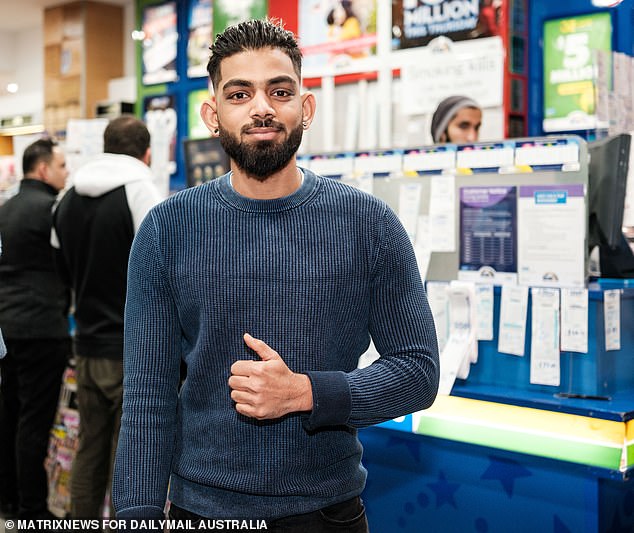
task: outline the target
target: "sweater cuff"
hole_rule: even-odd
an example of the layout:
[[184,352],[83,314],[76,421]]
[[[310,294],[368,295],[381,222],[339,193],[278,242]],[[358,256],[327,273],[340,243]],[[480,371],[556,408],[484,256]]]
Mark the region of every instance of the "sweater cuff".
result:
[[145,519],[149,520],[156,519],[165,519],[165,514],[163,509],[153,506],[139,506],[123,509],[115,514],[117,519],[132,520],[132,519],[139,520]]
[[350,388],[344,372],[336,371],[306,372],[310,380],[312,388],[313,408],[310,414],[303,422],[304,428],[308,431],[313,431],[321,427],[327,426],[346,425],[349,419],[352,406]]

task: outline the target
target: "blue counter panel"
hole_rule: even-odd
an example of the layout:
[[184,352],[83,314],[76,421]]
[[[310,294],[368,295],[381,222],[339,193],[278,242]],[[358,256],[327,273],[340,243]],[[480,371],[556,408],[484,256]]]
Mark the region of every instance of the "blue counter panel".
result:
[[[478,341],[478,362],[471,366],[467,380],[457,380],[452,394],[469,396],[471,387],[489,387],[507,391],[511,396],[532,401],[539,397],[548,402],[558,393],[604,398],[599,403],[616,399],[620,406],[607,406],[607,410],[633,411],[634,407],[630,402],[629,410],[618,402],[618,397],[632,399],[632,395],[624,392],[634,390],[634,316],[634,287],[620,280],[620,284],[612,286],[594,283],[589,286],[588,309],[588,353],[561,352],[560,366],[561,374],[559,387],[530,384],[531,316],[531,300],[530,295],[527,316],[524,356],[511,355],[498,352],[498,327],[500,315],[501,288],[496,286],[494,292],[494,338],[490,341]],[[606,351],[604,330],[603,293],[606,288],[621,289],[621,350]],[[575,409],[589,400],[582,402],[551,402],[555,407],[568,405]],[[602,408],[596,403],[588,408]]]
[[367,485],[363,497],[366,504],[371,533],[421,532],[532,533],[567,533],[634,532],[634,482],[598,477],[592,468],[484,447],[379,428],[368,428],[360,432],[364,450],[364,463],[369,471]]

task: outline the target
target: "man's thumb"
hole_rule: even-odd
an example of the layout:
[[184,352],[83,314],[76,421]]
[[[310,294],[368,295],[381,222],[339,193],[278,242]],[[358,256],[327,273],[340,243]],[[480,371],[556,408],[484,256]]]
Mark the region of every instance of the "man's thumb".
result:
[[254,337],[247,333],[245,333],[243,338],[247,346],[257,353],[261,359],[265,361],[274,359],[281,358],[280,355],[263,341]]

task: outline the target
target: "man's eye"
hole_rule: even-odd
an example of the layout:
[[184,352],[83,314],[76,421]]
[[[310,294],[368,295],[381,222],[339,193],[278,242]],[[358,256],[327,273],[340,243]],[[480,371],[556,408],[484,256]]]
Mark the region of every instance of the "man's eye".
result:
[[228,99],[233,100],[239,100],[244,99],[248,97],[247,93],[243,92],[236,92],[238,93],[233,93],[230,95],[229,95]]
[[291,93],[288,91],[284,89],[278,89],[273,92],[273,94],[274,96],[283,98],[291,96]]

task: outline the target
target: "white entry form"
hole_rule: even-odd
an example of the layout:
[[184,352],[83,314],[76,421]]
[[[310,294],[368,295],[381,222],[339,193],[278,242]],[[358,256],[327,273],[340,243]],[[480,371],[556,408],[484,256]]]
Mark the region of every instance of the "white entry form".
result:
[[604,300],[604,320],[605,342],[605,347],[606,351],[615,350],[621,350],[620,319],[620,303],[621,289],[607,290],[603,292]]
[[566,351],[584,353],[588,353],[588,289],[562,289],[561,294],[561,351]]
[[528,298],[528,287],[508,285],[503,285],[501,295],[501,306],[499,323],[498,346],[498,351],[504,353],[521,356],[524,356],[525,335]]
[[431,177],[430,208],[429,208],[431,240],[432,238],[431,247],[432,251],[443,252],[452,252],[456,250],[455,229],[456,208],[455,187],[455,176],[451,175],[439,175]]
[[560,307],[559,290],[548,288],[531,288],[532,300],[532,322],[531,345],[530,378],[530,383],[554,386],[559,386],[560,382],[559,317]]

